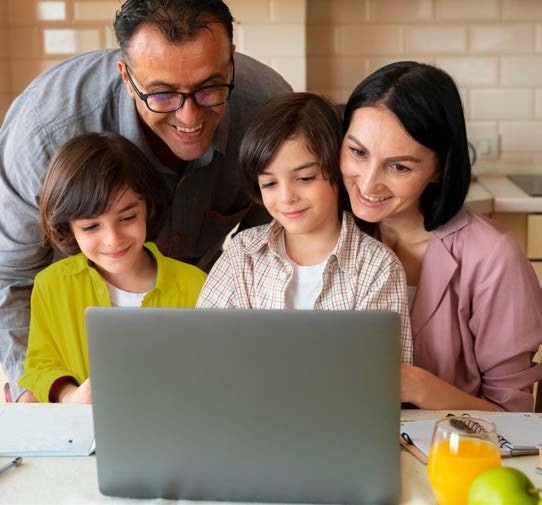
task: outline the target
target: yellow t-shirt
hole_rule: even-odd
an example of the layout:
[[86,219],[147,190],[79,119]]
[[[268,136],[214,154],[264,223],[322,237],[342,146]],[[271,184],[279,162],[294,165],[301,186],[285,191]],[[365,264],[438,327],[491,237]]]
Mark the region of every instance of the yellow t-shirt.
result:
[[[18,383],[32,392],[40,402],[48,402],[50,388],[57,379],[66,376],[72,377],[80,384],[89,377],[89,367],[84,316],[84,310],[91,306],[112,306],[106,282],[90,264],[88,260],[82,253],[56,262],[36,275],[31,298],[31,312],[28,347],[24,365],[24,374]],[[144,297],[141,307],[194,307],[206,276],[204,272],[191,265],[163,256],[152,242],[144,245],[155,258],[157,265],[157,276],[155,285]]]

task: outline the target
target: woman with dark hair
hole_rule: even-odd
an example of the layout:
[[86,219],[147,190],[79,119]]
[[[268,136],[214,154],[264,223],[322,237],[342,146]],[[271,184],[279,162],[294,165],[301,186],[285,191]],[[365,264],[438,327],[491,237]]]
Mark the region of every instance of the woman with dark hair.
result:
[[345,136],[341,152],[341,169],[354,214],[396,253],[406,271],[414,349],[414,366],[402,365],[402,400],[427,409],[533,410],[532,386],[542,375],[542,367],[531,361],[542,340],[542,292],[535,274],[513,237],[490,221],[463,206],[472,175],[461,99],[455,84],[448,74],[432,66],[414,62],[396,62],[379,69],[356,87],[346,105],[344,116]]

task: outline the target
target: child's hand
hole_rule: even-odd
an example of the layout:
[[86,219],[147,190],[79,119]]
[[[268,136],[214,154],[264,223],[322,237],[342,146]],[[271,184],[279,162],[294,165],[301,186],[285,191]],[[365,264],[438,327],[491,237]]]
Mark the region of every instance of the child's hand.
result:
[[32,392],[27,390],[22,393],[16,401],[18,403],[34,403],[38,402],[38,401],[35,396]]
[[74,384],[66,384],[63,389],[58,396],[58,401],[62,403],[77,403],[88,404],[92,403],[90,379],[86,379],[79,387]]

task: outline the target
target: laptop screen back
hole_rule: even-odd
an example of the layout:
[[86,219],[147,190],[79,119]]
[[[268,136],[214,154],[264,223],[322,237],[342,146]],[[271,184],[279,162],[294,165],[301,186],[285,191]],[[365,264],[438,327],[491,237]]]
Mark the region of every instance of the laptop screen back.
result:
[[86,313],[90,360],[99,486],[103,494],[118,496],[222,501],[330,503],[397,503],[400,493],[398,432],[400,412],[399,386],[400,354],[400,322],[397,313],[344,311],[276,311],[90,308]]

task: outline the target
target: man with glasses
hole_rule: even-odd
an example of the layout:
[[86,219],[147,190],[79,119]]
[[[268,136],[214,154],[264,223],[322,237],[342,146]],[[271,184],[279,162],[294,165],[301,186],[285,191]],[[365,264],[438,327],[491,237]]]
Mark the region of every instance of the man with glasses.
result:
[[38,195],[48,161],[60,146],[75,135],[91,131],[114,131],[126,137],[142,149],[162,176],[171,193],[171,211],[156,243],[163,253],[209,270],[220,251],[225,237],[239,223],[241,228],[263,223],[269,218],[262,209],[254,206],[240,184],[237,158],[239,145],[250,120],[269,98],[292,91],[288,84],[274,71],[250,58],[234,53],[232,17],[228,7],[220,0],[126,0],[117,14],[114,26],[120,50],[97,51],[72,58],[39,76],[13,103],[0,130],[0,358],[9,379],[11,395],[21,401],[31,401],[33,395],[18,388],[17,381],[21,375],[28,333],[30,292],[35,274],[53,261],[53,251],[42,246],[38,217]]

